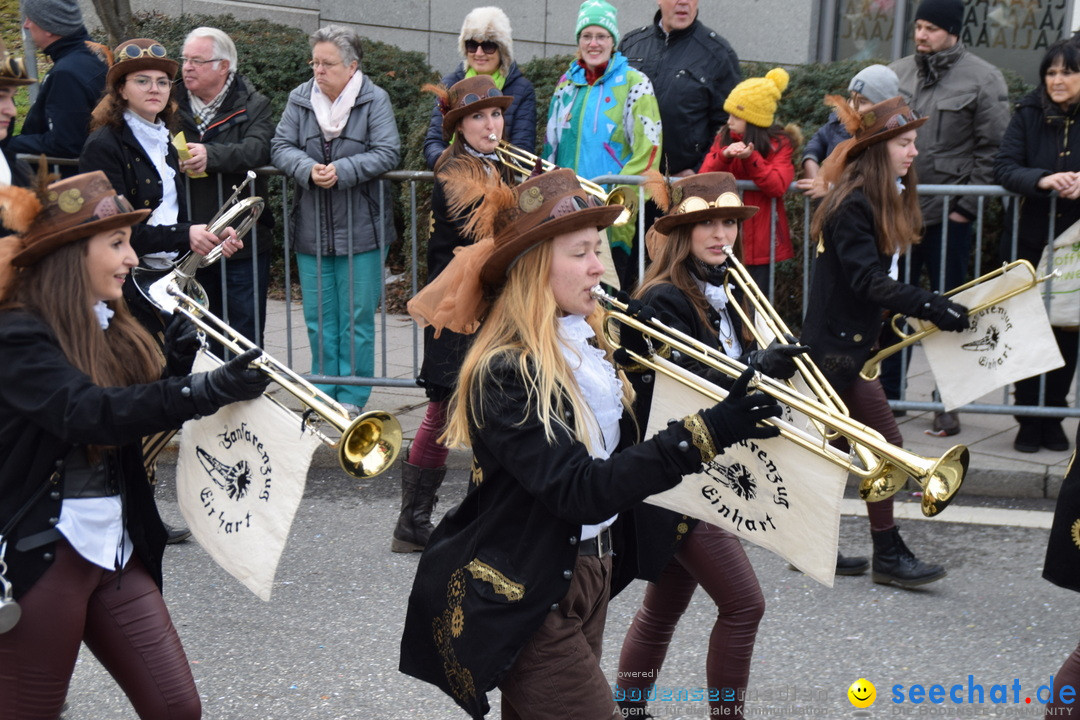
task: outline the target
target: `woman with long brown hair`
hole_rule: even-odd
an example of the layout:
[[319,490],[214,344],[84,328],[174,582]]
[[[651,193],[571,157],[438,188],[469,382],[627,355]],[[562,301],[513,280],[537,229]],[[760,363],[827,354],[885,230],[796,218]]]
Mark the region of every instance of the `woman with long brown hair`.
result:
[[163,358],[156,342],[128,311],[121,293],[137,257],[130,243],[130,227],[147,216],[116,194],[103,172],[76,175],[35,192],[20,188],[0,188],[3,224],[19,233],[0,239],[0,446],[0,567],[22,614],[5,607],[0,632],[0,709],[12,719],[59,716],[82,641],[126,692],[140,718],[199,718],[202,707],[189,665],[163,599],[161,561],[166,538],[142,461],[142,435],[177,428],[188,419],[213,413],[228,403],[257,397],[268,384],[263,374],[247,366],[260,352],[253,349],[210,373],[189,374],[197,346],[194,328],[185,322],[169,326]]
[[[626,717],[644,717],[649,690],[659,675],[672,635],[699,584],[716,604],[717,616],[709,638],[706,665],[707,687],[730,689],[729,693],[708,698],[713,712],[731,716],[741,715],[756,632],[766,604],[754,572],[737,536],[718,527],[647,503],[635,511],[639,542],[638,576],[651,582],[622,646],[617,684],[619,702]],[[646,304],[662,323],[772,377],[786,379],[797,371],[792,357],[807,350],[798,344],[776,343],[763,350],[756,349],[750,336],[745,334],[741,318],[724,288],[729,256],[740,243],[743,221],[757,214],[759,208],[742,204],[733,175],[724,171],[689,176],[668,187],[662,180],[652,179],[645,184],[655,202],[665,211],[646,238],[653,261],[634,297]],[[654,384],[653,372],[628,373],[636,391],[635,412],[639,426],[646,428]],[[678,363],[723,385],[730,380],[683,356]]]
[[[105,173],[115,190],[135,207],[152,211],[147,220],[132,228],[132,244],[142,263],[155,268],[166,268],[181,254],[189,250],[205,255],[222,241],[202,225],[188,222],[185,188],[180,171],[177,151],[169,139],[177,105],[169,96],[179,65],[168,57],[164,46],[152,39],[139,38],[121,43],[114,51],[115,61],[107,75],[105,95],[92,114],[90,134],[80,156],[79,172],[99,170]],[[242,246],[230,229],[223,251],[228,257]],[[134,301],[129,286],[128,303]]]
[[[853,418],[879,431],[889,443],[900,446],[903,440],[879,380],[867,381],[858,375],[864,363],[871,355],[883,326],[883,312],[900,313],[930,321],[945,331],[962,331],[968,328],[967,308],[927,290],[898,280],[899,258],[921,239],[922,221],[915,189],[916,130],[927,120],[916,116],[898,96],[877,104],[860,114],[841,101],[834,105],[853,137],[837,146],[821,169],[825,181],[834,184],[813,216],[810,236],[817,247],[801,340],[811,348],[810,355],[839,394]],[[872,579],[877,583],[913,587],[938,580],[947,574],[943,567],[920,561],[904,544],[893,518],[893,498],[867,503],[873,542]]]

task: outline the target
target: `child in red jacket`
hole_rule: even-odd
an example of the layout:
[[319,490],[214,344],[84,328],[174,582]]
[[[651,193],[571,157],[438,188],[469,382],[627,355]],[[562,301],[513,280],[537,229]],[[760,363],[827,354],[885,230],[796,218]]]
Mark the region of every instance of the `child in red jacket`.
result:
[[744,204],[761,207],[763,211],[745,221],[743,229],[743,261],[757,284],[767,293],[769,289],[770,240],[772,228],[770,200],[776,198],[775,261],[791,259],[794,255],[782,198],[794,179],[793,154],[801,142],[801,134],[795,124],[785,127],[773,122],[777,104],[789,80],[788,73],[781,68],[773,68],[762,78],[753,78],[743,81],[732,90],[723,107],[729,115],[727,123],[719,133],[699,172],[723,171],[732,173],[737,179],[753,181],[761,190],[744,192]]

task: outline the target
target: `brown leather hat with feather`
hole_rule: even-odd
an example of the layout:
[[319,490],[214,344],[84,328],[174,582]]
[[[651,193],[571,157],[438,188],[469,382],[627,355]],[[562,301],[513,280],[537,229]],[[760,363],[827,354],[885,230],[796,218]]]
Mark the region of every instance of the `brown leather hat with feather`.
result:
[[666,213],[655,221],[654,226],[657,232],[667,234],[677,226],[688,225],[715,218],[732,218],[740,220],[751,217],[758,212],[758,207],[744,205],[737,188],[735,176],[727,172],[708,172],[682,178],[669,185],[664,177],[655,171],[646,172],[645,190],[651,195],[654,203]]
[[481,270],[481,280],[487,287],[499,287],[504,283],[508,272],[518,258],[541,243],[559,235],[590,227],[599,229],[609,227],[624,209],[622,205],[602,205],[582,188],[578,178],[571,169],[560,168],[529,179],[513,189],[514,203],[501,208],[497,221],[498,229],[494,237],[494,250]]
[[408,303],[409,312],[421,326],[434,326],[437,338],[443,328],[462,333],[474,333],[493,299],[501,290],[514,263],[526,253],[556,236],[587,228],[604,228],[610,226],[624,209],[620,205],[603,206],[585,191],[571,169],[558,169],[532,177],[513,189],[474,162],[451,161],[443,173],[450,215],[467,215],[468,220],[462,230],[464,235],[476,239],[473,244],[457,248],[449,265]]
[[95,171],[78,175],[49,184],[41,193],[13,186],[0,187],[0,221],[18,234],[3,239],[6,250],[12,253],[9,262],[16,267],[30,266],[62,246],[107,230],[131,226],[140,222],[150,214],[150,210],[134,210],[126,198],[117,194],[103,172]]
[[861,113],[852,108],[843,96],[832,95],[825,97],[825,104],[834,107],[839,119],[852,137],[838,144],[822,165],[821,175],[826,182],[835,182],[849,162],[855,159],[871,145],[886,141],[898,135],[918,128],[927,122],[928,118],[920,116],[908,107],[902,97],[897,96],[873,105]]
[[504,110],[512,104],[514,97],[502,94],[489,75],[476,75],[457,82],[448,89],[443,85],[425,84],[422,89],[436,95],[439,108],[443,116],[442,128],[444,140],[448,140],[453,136],[458,122],[467,114],[490,107],[498,107]]

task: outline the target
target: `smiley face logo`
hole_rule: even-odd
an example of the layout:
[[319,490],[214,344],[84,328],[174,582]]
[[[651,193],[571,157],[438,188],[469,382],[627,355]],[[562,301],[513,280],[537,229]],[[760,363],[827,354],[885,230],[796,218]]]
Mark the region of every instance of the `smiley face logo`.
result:
[[874,685],[864,678],[860,678],[851,685],[848,690],[848,697],[853,706],[857,708],[866,708],[872,705],[876,699],[876,689]]

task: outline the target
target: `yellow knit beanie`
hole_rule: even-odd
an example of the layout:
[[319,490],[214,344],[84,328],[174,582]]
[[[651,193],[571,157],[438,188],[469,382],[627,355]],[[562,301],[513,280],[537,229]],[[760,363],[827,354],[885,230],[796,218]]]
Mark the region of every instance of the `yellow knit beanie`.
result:
[[774,117],[779,99],[789,83],[789,75],[784,69],[778,67],[769,71],[764,78],[752,78],[742,81],[731,91],[724,104],[724,111],[759,127],[767,128],[773,125]]

